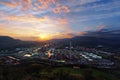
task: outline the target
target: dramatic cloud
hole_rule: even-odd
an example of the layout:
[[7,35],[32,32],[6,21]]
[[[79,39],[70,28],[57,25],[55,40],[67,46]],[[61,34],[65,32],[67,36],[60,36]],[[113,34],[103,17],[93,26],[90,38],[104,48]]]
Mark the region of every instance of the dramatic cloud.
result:
[[64,11],[64,12],[69,13],[70,11],[70,9],[66,6],[60,6],[62,7],[58,7],[52,11],[57,14],[63,13],[61,12]]
[[80,3],[81,5],[91,3],[96,2],[101,0],[80,0]]
[[8,7],[15,8],[21,4],[21,1],[17,2],[16,2],[13,0],[10,1],[12,2],[7,2],[1,1],[0,4],[3,5],[7,6]]
[[[63,32],[65,33],[67,32],[71,32],[71,30],[68,26],[68,20],[63,18],[51,18],[47,16],[46,16],[39,18],[32,15],[28,15],[26,16],[8,16],[1,19],[3,21],[7,21],[6,23],[2,23],[0,24],[4,26],[0,27],[3,28],[3,27],[7,29],[7,27],[9,28],[9,32],[13,32],[11,33],[16,34],[18,35],[12,35],[10,36],[16,37],[21,36],[25,36],[29,37],[31,36],[36,37],[40,37],[44,35],[47,36],[49,36],[49,39],[54,38],[57,36],[59,36],[55,34]],[[4,32],[7,32],[5,29]]]
[[[120,20],[120,4],[119,6],[120,1],[118,0],[0,0],[0,35],[6,35],[21,39],[28,40],[37,40],[38,38],[42,40],[43,39],[62,38],[71,38],[75,36],[78,36],[86,34],[87,31],[93,31],[97,30],[98,31],[103,29],[107,27],[107,28],[112,29],[114,29],[115,26],[119,26],[115,29],[118,29],[120,24],[119,22]],[[109,25],[111,25],[114,27],[109,27]]]
[[[15,8],[21,6],[22,6],[22,10],[25,11],[30,9],[33,10],[45,10],[49,8],[49,7],[52,8],[53,8],[53,12],[56,13],[62,13],[63,10],[64,12],[69,13],[70,12],[70,8],[69,10],[68,6],[61,5],[59,2],[60,1],[54,0],[34,0],[36,1],[29,0],[17,0],[19,1],[15,0],[10,1],[12,2],[8,2],[0,1],[1,6],[2,5],[4,5],[8,7]],[[54,5],[56,7],[51,7]]]
[[97,30],[95,31],[100,31],[106,28],[106,26],[104,25],[99,25],[98,27],[97,25]]
[[29,9],[32,3],[31,4],[31,0],[23,0],[23,9],[21,10],[25,10]]

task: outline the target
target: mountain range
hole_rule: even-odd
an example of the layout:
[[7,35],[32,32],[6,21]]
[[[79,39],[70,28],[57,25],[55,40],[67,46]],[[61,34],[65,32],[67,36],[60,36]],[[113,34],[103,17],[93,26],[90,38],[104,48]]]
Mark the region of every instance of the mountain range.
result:
[[103,29],[99,31],[89,31],[84,34],[85,35],[80,36],[76,36],[72,38],[59,39],[55,39],[48,41],[51,42],[62,43],[65,44],[63,43],[69,44],[70,40],[74,45],[78,45],[90,47],[94,47],[99,45],[108,46],[106,47],[120,48],[120,30],[112,30],[112,31],[105,29]]
[[0,47],[1,49],[8,48],[21,47],[26,47],[36,45],[36,42],[30,41],[24,41],[17,39],[11,38],[13,37],[5,36],[0,36]]
[[[91,31],[85,32],[87,33],[82,36],[76,36],[72,38],[58,39],[53,39],[46,42],[56,43],[69,44],[70,40],[71,41],[75,44],[73,45],[78,45],[90,47],[100,45],[108,46],[116,48],[120,48],[120,30],[115,30],[111,31],[104,29],[99,31],[95,31],[89,32]],[[0,48],[8,48],[16,46],[21,46],[32,45],[36,45],[36,42],[30,41],[24,41],[16,39],[6,36],[0,36]]]

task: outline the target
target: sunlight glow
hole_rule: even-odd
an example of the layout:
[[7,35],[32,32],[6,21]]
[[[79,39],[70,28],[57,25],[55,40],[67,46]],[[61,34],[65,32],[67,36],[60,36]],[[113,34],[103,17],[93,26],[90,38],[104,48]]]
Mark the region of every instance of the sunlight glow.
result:
[[39,40],[42,41],[50,40],[51,38],[52,37],[48,34],[40,34],[39,36]]

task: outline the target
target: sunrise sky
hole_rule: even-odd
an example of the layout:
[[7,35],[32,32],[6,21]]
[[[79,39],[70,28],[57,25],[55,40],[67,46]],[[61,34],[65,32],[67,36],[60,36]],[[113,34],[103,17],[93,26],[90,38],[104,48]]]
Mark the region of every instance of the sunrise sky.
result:
[[0,0],[0,36],[10,36],[17,39],[28,40],[47,40],[55,38],[70,38],[75,36],[84,35],[86,31],[97,31],[103,29],[107,29],[111,30],[116,29],[120,29],[120,0]]

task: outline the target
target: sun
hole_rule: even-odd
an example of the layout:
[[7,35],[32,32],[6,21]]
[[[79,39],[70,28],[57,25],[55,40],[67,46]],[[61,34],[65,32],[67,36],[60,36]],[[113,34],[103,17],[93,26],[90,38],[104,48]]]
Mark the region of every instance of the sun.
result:
[[39,36],[39,40],[44,41],[51,39],[49,38],[51,37],[47,34],[40,34]]

